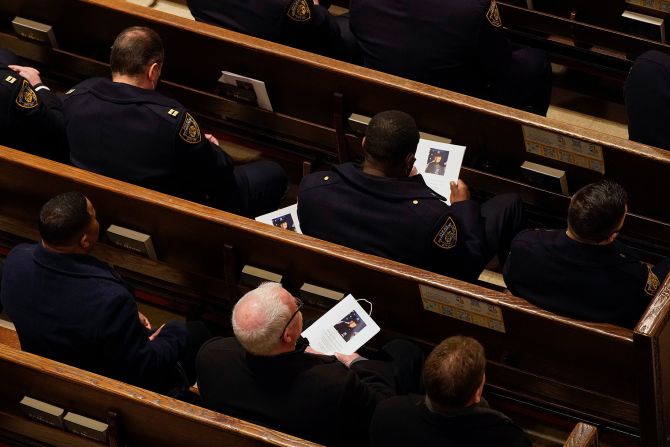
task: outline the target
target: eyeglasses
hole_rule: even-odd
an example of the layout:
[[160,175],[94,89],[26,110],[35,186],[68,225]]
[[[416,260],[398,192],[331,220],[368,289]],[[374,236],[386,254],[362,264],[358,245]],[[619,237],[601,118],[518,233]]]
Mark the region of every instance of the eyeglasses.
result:
[[294,297],[296,304],[297,308],[295,312],[292,315],[284,327],[280,335],[279,339],[281,340],[283,337],[284,332],[286,331],[292,321],[298,313],[302,308],[304,304],[303,301],[296,297]]

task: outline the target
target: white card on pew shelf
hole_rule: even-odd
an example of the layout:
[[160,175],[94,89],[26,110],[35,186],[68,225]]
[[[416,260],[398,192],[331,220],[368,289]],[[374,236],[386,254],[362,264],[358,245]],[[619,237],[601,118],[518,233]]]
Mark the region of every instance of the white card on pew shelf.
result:
[[224,95],[229,97],[237,101],[247,103],[268,111],[272,112],[273,110],[266,88],[265,83],[262,81],[222,70],[222,75],[219,82],[232,87],[230,91],[224,92]]
[[312,348],[327,355],[332,355],[336,353],[352,354],[379,332],[380,328],[352,295],[348,295],[315,322],[308,328],[302,332],[302,336],[308,339]]

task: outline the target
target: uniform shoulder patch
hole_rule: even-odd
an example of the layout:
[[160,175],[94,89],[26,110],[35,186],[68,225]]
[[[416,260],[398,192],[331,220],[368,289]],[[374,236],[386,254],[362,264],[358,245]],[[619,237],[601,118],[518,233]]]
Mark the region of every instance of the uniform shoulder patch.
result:
[[36,107],[39,103],[38,98],[36,92],[32,88],[27,80],[23,80],[23,83],[19,92],[16,98],[16,104],[21,107],[27,109],[31,109]]
[[496,0],[491,0],[490,6],[486,14],[487,19],[491,25],[498,28],[502,27],[502,23],[497,5]]
[[290,4],[287,12],[287,16],[291,19],[298,22],[307,22],[311,20],[311,11],[307,0],[293,0]]
[[184,119],[179,132],[179,136],[186,142],[190,144],[195,144],[200,143],[202,138],[200,129],[196,121],[191,114],[187,112]]
[[447,219],[435,236],[433,242],[440,248],[448,250],[456,247],[458,234],[457,227],[454,221],[450,216]]
[[650,265],[646,264],[648,270],[648,274],[644,292],[651,296],[655,295],[660,285],[660,282],[657,276],[654,274]]

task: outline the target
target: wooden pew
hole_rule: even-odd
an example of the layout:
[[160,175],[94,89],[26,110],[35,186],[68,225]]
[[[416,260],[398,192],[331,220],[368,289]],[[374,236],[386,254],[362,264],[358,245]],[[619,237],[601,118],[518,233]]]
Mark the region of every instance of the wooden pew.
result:
[[219,446],[252,447],[268,446],[303,447],[316,447],[316,444],[273,430],[195,406],[164,396],[14,349],[0,344],[0,369],[3,379],[0,383],[0,440],[19,441],[28,440],[59,447],[95,447],[101,443],[31,419],[22,413],[19,403],[25,395],[83,416],[109,424],[109,437],[105,444],[111,447],[121,447],[126,445],[145,446]]
[[[196,112],[208,129],[243,137],[266,146],[268,155],[297,165],[298,172],[304,161],[338,162],[351,158],[346,142],[349,131],[346,119],[352,111],[369,116],[383,109],[402,108],[415,117],[422,131],[449,138],[455,143],[467,146],[464,174],[474,188],[486,192],[525,190],[528,203],[556,216],[565,216],[563,202],[557,195],[545,190],[529,188],[522,180],[518,165],[527,160],[566,170],[570,191],[602,177],[602,170],[593,170],[527,152],[524,132],[547,131],[555,138],[571,144],[576,139],[602,148],[604,175],[623,184],[629,192],[632,204],[631,211],[650,219],[670,223],[670,208],[663,206],[656,191],[670,172],[670,155],[665,151],[418,83],[286,47],[116,0],[65,0],[45,6],[36,0],[9,0],[0,4],[0,44],[46,66],[54,77],[74,80],[93,75],[108,75],[107,60],[110,42],[122,28],[132,25],[146,25],[156,29],[163,37],[167,52],[162,89],[178,98]],[[221,68],[266,81],[275,109],[274,114],[216,96],[216,81]],[[60,49],[17,38],[6,26],[17,13],[52,24],[60,44]],[[641,231],[640,236],[654,235],[649,243],[660,253],[668,253],[670,231]]]
[[[428,349],[449,335],[464,334],[476,337],[484,344],[489,360],[487,368],[488,392],[505,399],[516,399],[576,420],[594,421],[606,431],[614,429],[634,437],[640,435],[644,445],[662,445],[670,425],[663,410],[669,402],[661,391],[669,383],[667,357],[670,281],[666,281],[635,331],[607,325],[581,322],[542,311],[522,299],[280,229],[13,150],[0,147],[0,244],[10,246],[18,240],[37,240],[35,221],[40,206],[56,193],[72,190],[82,190],[94,203],[102,229],[113,223],[152,235],[159,258],[157,262],[102,243],[93,254],[112,264],[126,277],[151,289],[159,289],[178,295],[179,305],[198,304],[204,313],[224,313],[240,294],[239,279],[243,265],[251,265],[282,274],[285,286],[296,293],[303,283],[315,284],[372,301],[376,319],[384,330],[375,343],[398,335],[407,336]],[[468,312],[455,311],[452,317],[423,308],[422,289],[426,299],[435,294]],[[309,300],[311,312],[320,314],[331,304]],[[492,319],[481,319],[478,308],[492,313]],[[445,308],[427,303],[428,308],[442,312]],[[190,295],[177,293],[189,289]]]
[[564,446],[567,447],[597,447],[598,445],[597,429],[591,425],[583,423],[578,423],[570,435]]

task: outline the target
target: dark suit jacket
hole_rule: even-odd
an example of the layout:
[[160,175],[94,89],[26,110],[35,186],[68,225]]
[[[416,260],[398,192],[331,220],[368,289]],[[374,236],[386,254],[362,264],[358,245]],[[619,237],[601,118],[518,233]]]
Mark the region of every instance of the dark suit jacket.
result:
[[269,357],[256,356],[246,352],[235,338],[217,338],[209,341],[201,349],[197,357],[198,385],[205,407],[230,415],[248,420],[329,446],[350,446],[367,445],[369,422],[375,407],[379,401],[394,394],[394,385],[382,379],[383,361],[365,360],[354,363],[350,371],[332,356],[304,354],[305,344],[292,353]]
[[336,167],[332,172],[317,172],[304,177],[298,191],[298,212],[301,228],[304,234],[419,267],[468,280],[476,279],[487,261],[483,221],[479,204],[472,200],[463,201],[450,206],[440,200],[443,198],[429,188],[420,175],[406,178],[385,178],[366,174],[356,165],[347,163]]
[[372,447],[405,447],[410,446],[433,447],[530,447],[531,444],[519,427],[503,414],[488,407],[485,401],[455,413],[447,414],[433,412],[427,408],[424,396],[414,395],[393,397],[381,403],[374,414],[370,434]]
[[148,341],[148,332],[139,322],[137,306],[132,294],[115,272],[104,263],[89,255],[65,255],[49,251],[39,244],[33,245],[23,244],[15,247],[8,255],[3,270],[0,297],[5,310],[15,325],[23,350],[129,383],[155,389],[170,368],[175,365],[186,345],[186,330],[182,323],[168,323],[153,342]]

